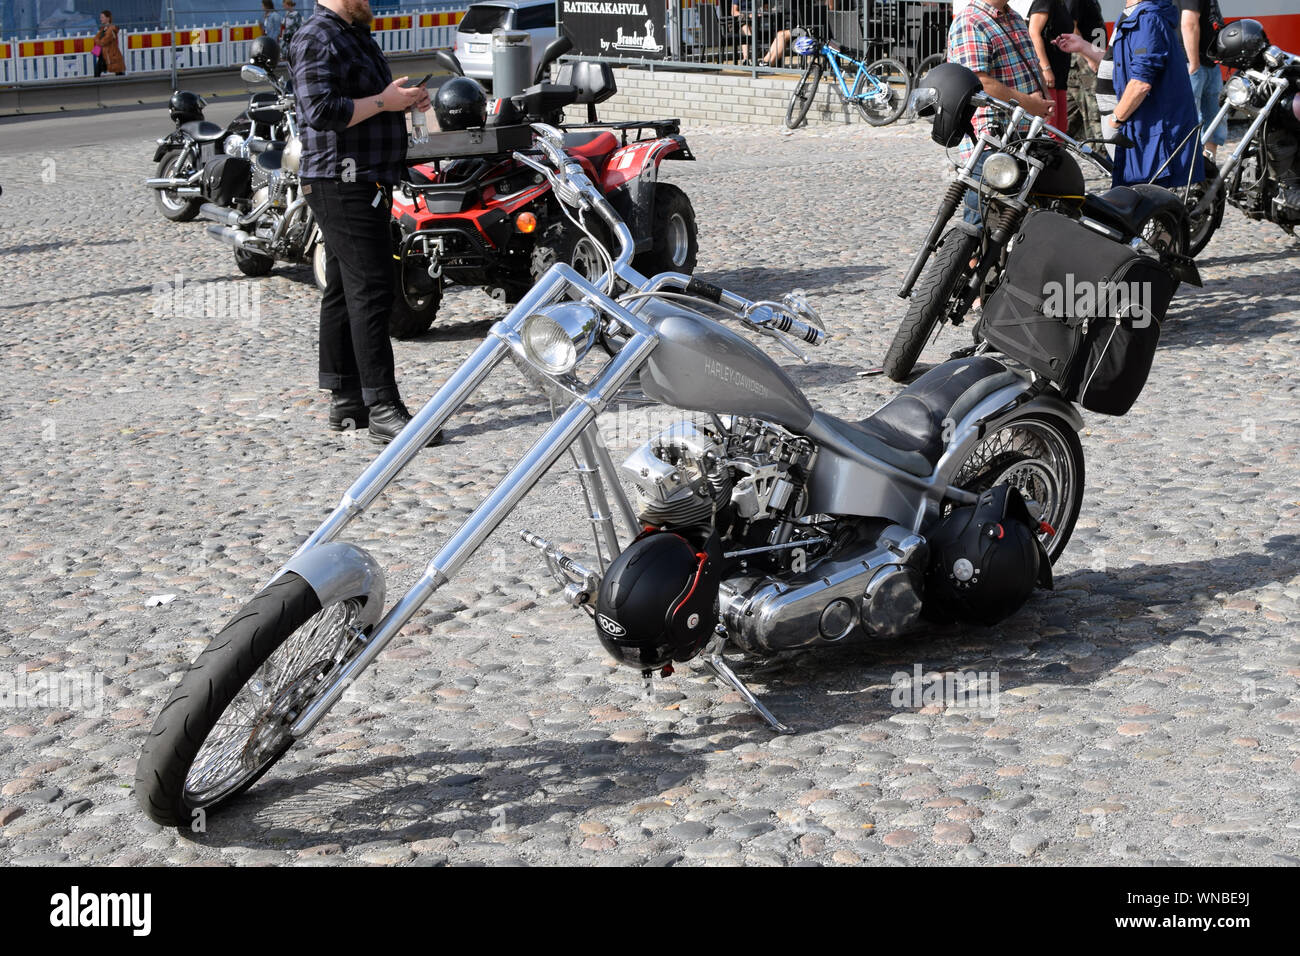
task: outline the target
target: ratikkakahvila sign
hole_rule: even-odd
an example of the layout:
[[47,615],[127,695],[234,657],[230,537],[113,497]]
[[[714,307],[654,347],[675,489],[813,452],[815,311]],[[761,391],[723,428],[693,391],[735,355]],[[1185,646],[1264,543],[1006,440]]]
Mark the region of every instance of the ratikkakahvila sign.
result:
[[660,59],[664,58],[666,41],[664,26],[665,5],[659,0],[560,0],[560,17],[564,32],[574,42],[577,54],[592,56]]

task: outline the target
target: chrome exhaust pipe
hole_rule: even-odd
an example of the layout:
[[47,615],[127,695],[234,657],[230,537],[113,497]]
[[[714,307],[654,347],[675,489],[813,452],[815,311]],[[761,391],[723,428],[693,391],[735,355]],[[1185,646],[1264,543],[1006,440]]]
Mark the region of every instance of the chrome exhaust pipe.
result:
[[265,250],[260,239],[244,231],[233,226],[214,223],[207,226],[208,233],[232,246],[238,251],[250,251],[265,254]]
[[197,186],[201,180],[203,170],[199,170],[187,177],[160,177],[146,179],[144,184],[147,188],[171,190]]
[[211,203],[204,203],[200,208],[200,217],[221,224],[237,228],[249,225],[255,222],[272,203],[269,199],[247,214],[241,216],[237,210],[227,208]]

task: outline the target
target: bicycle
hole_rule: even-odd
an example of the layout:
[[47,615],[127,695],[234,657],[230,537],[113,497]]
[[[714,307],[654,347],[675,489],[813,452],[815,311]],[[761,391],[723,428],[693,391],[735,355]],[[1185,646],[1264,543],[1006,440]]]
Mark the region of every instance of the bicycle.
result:
[[[897,120],[906,108],[912,88],[911,74],[899,60],[882,57],[865,64],[863,51],[847,49],[831,40],[822,40],[805,29],[795,28],[794,32],[793,53],[811,58],[791,98],[785,121],[788,128],[795,129],[804,123],[827,64],[836,79],[835,87],[842,102],[855,106],[865,121],[872,126],[885,126]],[[852,73],[852,88],[846,83],[848,73]]]

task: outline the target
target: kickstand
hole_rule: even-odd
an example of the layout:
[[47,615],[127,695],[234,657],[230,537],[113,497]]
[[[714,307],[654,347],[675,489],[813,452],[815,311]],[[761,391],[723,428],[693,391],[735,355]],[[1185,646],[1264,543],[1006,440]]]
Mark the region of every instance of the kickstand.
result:
[[744,682],[731,668],[722,655],[722,649],[725,644],[725,636],[719,633],[705,649],[704,662],[720,680],[734,688],[758,715],[779,734],[793,734],[794,730],[776,718],[757,698]]

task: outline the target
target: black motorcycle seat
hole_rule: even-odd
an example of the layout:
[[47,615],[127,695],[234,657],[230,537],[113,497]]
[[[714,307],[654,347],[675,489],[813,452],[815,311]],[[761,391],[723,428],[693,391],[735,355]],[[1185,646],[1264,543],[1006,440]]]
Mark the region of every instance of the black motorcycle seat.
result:
[[1084,214],[1112,225],[1120,226],[1130,235],[1138,234],[1141,224],[1136,214],[1143,197],[1138,191],[1126,186],[1117,186],[1098,196],[1090,194],[1085,196],[1083,207]]
[[562,144],[565,149],[576,148],[592,142],[606,132],[602,130],[590,130],[592,131],[568,132],[563,133]]
[[818,412],[806,434],[833,447],[839,441],[846,441],[858,450],[919,477],[929,477],[946,448],[945,422],[957,423],[980,401],[1002,388],[1021,381],[1019,376],[991,357],[977,356],[945,362],[927,372],[866,419],[854,424]]
[[287,144],[284,140],[269,140],[254,138],[247,141],[247,146],[249,154],[254,156],[277,150],[283,150]]
[[202,120],[185,122],[181,127],[182,131],[197,141],[202,142],[209,142],[221,139],[225,132],[224,128],[214,123]]

